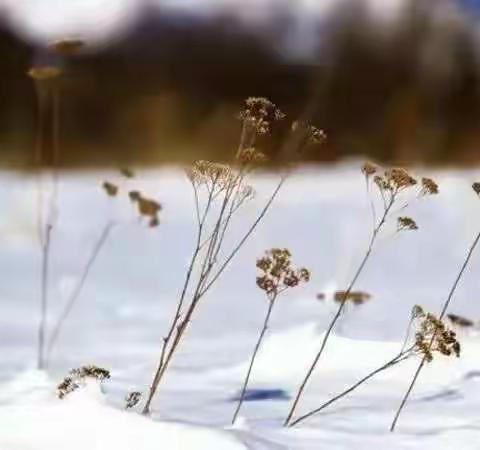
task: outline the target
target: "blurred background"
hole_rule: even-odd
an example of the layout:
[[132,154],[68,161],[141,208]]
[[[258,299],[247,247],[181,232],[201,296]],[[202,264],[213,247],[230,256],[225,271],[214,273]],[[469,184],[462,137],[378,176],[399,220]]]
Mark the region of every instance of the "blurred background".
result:
[[[228,159],[235,150],[239,133],[238,110],[246,96],[267,96],[293,119],[308,107],[313,110],[313,123],[327,132],[329,142],[304,154],[307,161],[332,162],[344,157],[368,155],[376,160],[407,164],[439,164],[469,165],[479,160],[480,64],[480,1],[472,0],[68,0],[0,0],[0,58],[2,70],[0,85],[0,162],[3,167],[28,168],[35,162],[34,151],[38,115],[36,82],[26,74],[32,67],[55,66],[63,71],[54,84],[58,99],[60,162],[64,167],[112,166],[131,164],[156,164],[188,161],[198,158]],[[281,127],[263,144],[274,162],[287,130]],[[83,41],[80,50],[61,54],[51,49],[51,43],[63,38]],[[46,105],[44,127],[52,113]]]

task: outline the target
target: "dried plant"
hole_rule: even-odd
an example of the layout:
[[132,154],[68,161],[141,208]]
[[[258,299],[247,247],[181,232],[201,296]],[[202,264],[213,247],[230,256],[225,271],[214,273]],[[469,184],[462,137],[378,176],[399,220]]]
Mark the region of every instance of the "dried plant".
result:
[[93,379],[102,382],[107,379],[110,379],[110,373],[108,370],[92,365],[84,366],[71,370],[69,373],[57,387],[57,395],[59,399],[64,399],[68,395],[81,387],[85,386],[87,379]]
[[[49,280],[51,240],[55,225],[57,212],[58,162],[60,152],[59,139],[59,96],[58,79],[63,74],[60,68],[53,66],[38,66],[30,69],[27,74],[34,80],[36,90],[37,108],[37,127],[34,157],[36,170],[38,174],[37,183],[37,204],[38,208],[37,219],[37,230],[41,252],[40,319],[38,333],[37,364],[38,369],[44,369],[46,364],[45,346],[47,327],[47,318],[49,299]],[[47,140],[44,134],[45,129],[46,111],[51,103],[52,117],[49,127],[52,135],[52,157],[50,163],[52,170],[52,187],[49,193],[47,206],[44,205],[46,193],[42,178],[43,165],[46,161],[46,145]]]
[[268,302],[268,307],[261,331],[253,352],[247,372],[241,391],[237,407],[233,415],[232,424],[234,424],[242,406],[256,357],[268,328],[269,321],[276,301],[279,295],[289,289],[296,287],[303,282],[307,282],[311,279],[309,270],[305,268],[297,269],[293,268],[291,264],[291,255],[288,249],[283,249],[275,248],[266,252],[265,256],[257,260],[256,266],[260,273],[257,277],[256,282],[258,287],[265,292]]
[[[339,400],[343,398],[380,373],[395,366],[404,361],[410,358],[418,356],[430,363],[436,355],[451,356],[460,357],[461,350],[461,346],[454,331],[450,329],[443,321],[432,314],[424,311],[422,307],[416,305],[412,311],[411,318],[407,330],[406,338],[401,350],[396,356],[355,383],[317,408],[298,418],[289,425],[294,426],[319,413]],[[410,340],[411,329],[415,324],[415,332]]]
[[[285,116],[275,104],[264,98],[253,97],[246,100],[245,108],[240,113],[241,129],[240,142],[232,165],[206,161],[197,161],[186,172],[193,189],[197,230],[196,242],[177,305],[163,342],[157,367],[144,408],[144,414],[149,413],[151,402],[166,371],[191,321],[200,301],[217,281],[262,220],[288,177],[290,170],[286,171],[252,225],[246,231],[233,249],[226,249],[225,241],[234,217],[244,204],[253,198],[254,190],[248,182],[248,176],[257,165],[264,160],[266,156],[257,148],[257,138],[270,132],[275,122],[283,120]],[[298,146],[298,141],[287,141],[286,146]]]
[[[443,319],[449,307],[458,286],[470,262],[472,256],[480,240],[480,231],[474,239],[472,244],[469,249],[465,259],[456,277],[441,311],[439,318],[440,322]],[[429,360],[429,354],[426,353],[419,364],[411,382],[404,396],[391,424],[390,431],[393,432],[395,428],[401,413],[407,402],[409,397],[424,366]],[[476,182],[472,186],[473,191],[478,195],[480,195],[480,183]],[[435,332],[430,341],[428,347],[430,350],[435,346],[436,334]]]
[[[371,255],[379,235],[387,221],[395,214],[393,209],[399,203],[404,202],[407,195],[407,203],[400,208],[404,209],[408,204],[408,199],[417,187],[418,183],[416,179],[410,175],[404,168],[394,168],[381,172],[377,166],[368,162],[363,165],[361,170],[366,180],[367,191],[370,195],[372,183],[376,187],[382,212],[379,218],[377,218],[375,203],[375,199],[371,197],[371,205],[373,221],[373,231],[365,254],[348,287],[343,293],[343,297],[339,304],[338,308],[324,335],[320,348],[306,374],[297,392],[284,424],[288,425],[292,420],[299,402],[310,379],[314,372],[327,344],[328,340],[344,309],[354,286],[364,269]],[[438,193],[438,187],[432,179],[421,183],[420,190],[415,193],[414,198]],[[419,228],[413,219],[406,217],[399,217],[397,221],[397,231],[410,230],[415,230]]]
[[[92,268],[114,229],[118,224],[114,218],[109,218],[103,228],[93,246],[89,257],[79,276],[78,280],[65,303],[65,305],[52,328],[48,342],[46,354],[46,362],[50,360],[52,352],[59,339],[59,337],[67,319],[71,313],[85,285]],[[109,181],[102,182],[102,189],[109,198],[116,199],[120,192],[120,186]],[[129,169],[121,169],[120,172],[127,182],[130,179],[134,178],[134,173]],[[156,216],[151,220],[156,219],[158,224],[158,218]],[[140,192],[138,195],[141,196]]]
[[125,409],[131,409],[135,407],[140,401],[142,397],[141,393],[137,391],[135,391],[127,394],[125,398]]
[[451,314],[447,314],[447,317],[452,324],[453,326],[457,326],[463,328],[470,328],[474,326],[476,324],[472,320],[462,316],[456,314],[450,313]]

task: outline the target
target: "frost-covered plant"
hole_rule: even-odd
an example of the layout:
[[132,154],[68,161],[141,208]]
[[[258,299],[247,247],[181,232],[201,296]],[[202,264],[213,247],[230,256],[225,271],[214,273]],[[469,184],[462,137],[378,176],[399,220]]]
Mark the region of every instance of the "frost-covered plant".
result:
[[[240,140],[234,160],[229,164],[201,160],[194,163],[186,172],[193,189],[194,199],[194,213],[196,220],[197,236],[192,255],[178,302],[162,344],[159,360],[149,391],[143,413],[149,413],[151,402],[166,371],[191,321],[200,301],[220,277],[264,217],[291,171],[286,171],[255,220],[242,236],[233,248],[228,249],[225,244],[233,219],[243,206],[254,197],[255,191],[248,181],[248,177],[257,165],[266,159],[266,155],[257,148],[257,136],[269,134],[274,124],[285,117],[278,107],[266,98],[253,97],[246,100],[245,106],[239,115],[241,126]],[[292,146],[298,150],[300,145],[296,138]],[[303,137],[306,133],[300,130],[300,133]]]
[[[452,300],[458,286],[470,262],[472,256],[480,240],[480,231],[475,237],[469,249],[460,269],[456,277],[441,311],[438,319],[443,320]],[[391,424],[390,431],[394,431],[400,415],[407,402],[409,397],[424,366],[429,360],[429,355],[426,353],[419,364],[411,382],[404,396]],[[472,186],[473,192],[480,197],[480,182],[475,182]],[[431,349],[435,344],[436,334],[434,334],[431,339],[428,346]]]
[[[428,178],[423,178],[420,183],[403,168],[394,168],[381,172],[377,166],[368,162],[363,165],[362,170],[366,183],[367,191],[370,195],[372,185],[376,188],[377,198],[370,196],[373,222],[373,231],[366,252],[346,290],[342,292],[342,297],[336,312],[325,333],[319,349],[298,390],[284,424],[287,425],[291,422],[304,391],[319,362],[331,334],[349,300],[350,295],[358,279],[362,273],[373,251],[379,236],[387,221],[396,215],[397,227],[397,232],[410,231],[419,229],[416,223],[411,217],[397,216],[398,211],[393,208],[405,209],[408,205],[411,198],[418,198],[438,194],[438,185],[432,180]],[[378,218],[376,204],[380,203],[380,214]]]
[[[401,350],[396,356],[355,383],[317,408],[291,422],[290,426],[294,426],[319,413],[339,400],[343,398],[380,373],[395,366],[404,361],[410,358],[419,356],[427,362],[433,361],[434,357],[438,355],[460,357],[461,350],[461,346],[457,338],[456,333],[447,326],[444,321],[432,314],[424,311],[422,307],[416,305],[412,311],[411,318],[407,330],[406,338]],[[415,332],[411,339],[411,330],[414,326]]]
[[291,255],[288,249],[273,248],[265,253],[265,256],[257,260],[256,266],[260,273],[257,277],[256,282],[258,287],[265,292],[268,302],[268,307],[261,331],[255,346],[241,391],[237,407],[233,415],[232,424],[234,424],[242,406],[255,360],[262,343],[263,339],[266,334],[273,309],[278,296],[287,290],[296,287],[301,283],[310,281],[310,273],[308,269],[304,268],[296,269],[292,267],[291,260]]
[[97,380],[100,382],[110,378],[110,372],[106,369],[98,367],[94,365],[89,365],[74,369],[73,368],[57,387],[57,395],[59,399],[63,399],[69,394],[86,385],[86,381],[89,379]]

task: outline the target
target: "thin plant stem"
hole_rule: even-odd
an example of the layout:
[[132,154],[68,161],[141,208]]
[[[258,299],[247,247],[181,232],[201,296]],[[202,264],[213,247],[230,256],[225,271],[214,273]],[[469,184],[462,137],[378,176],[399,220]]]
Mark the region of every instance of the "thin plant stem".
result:
[[329,406],[352,392],[378,374],[402,362],[409,357],[413,348],[413,347],[407,350],[402,350],[399,354],[389,361],[373,371],[352,385],[317,408],[301,416],[287,426],[292,427],[317,414]]
[[[463,263],[444,304],[438,320],[442,320],[446,313],[452,300],[454,295],[475,250],[480,240],[480,233],[478,233],[469,249],[467,256]],[[417,368],[413,378],[407,390],[395,415],[392,423],[390,427],[390,431],[393,432],[395,428],[401,413],[405,406],[423,368],[427,361],[425,356],[424,356]],[[433,345],[437,334],[437,330],[435,330],[429,343],[429,350]]]
[[242,388],[238,403],[232,419],[232,425],[234,424],[240,411],[244,401],[246,390],[247,389],[251,374],[256,357],[259,350],[263,341],[263,339],[268,329],[268,325],[275,302],[276,296],[269,301],[269,305],[265,319],[258,339],[253,352],[248,369]]
[[298,390],[290,410],[284,423],[284,426],[288,426],[292,419],[299,402],[306,387],[323,353],[331,333],[337,322],[341,316],[347,302],[349,295],[362,272],[371,254],[377,237],[381,229],[385,223],[395,200],[396,192],[391,194],[389,202],[386,206],[383,215],[374,230],[367,250],[345,293],[343,298],[337,310],[324,335],[320,348]]
[[41,275],[41,314],[38,335],[38,357],[37,366],[39,370],[44,370],[46,361],[44,353],[45,349],[45,340],[47,324],[48,302],[49,260],[50,246],[51,234],[52,228],[50,224],[47,224],[42,248]]
[[105,226],[94,246],[90,255],[82,271],[79,279],[67,301],[64,308],[57,321],[50,336],[47,348],[47,361],[48,361],[61,333],[63,327],[67,319],[75,305],[83,289],[91,270],[101,251],[107,241],[114,224],[113,222],[109,222]]

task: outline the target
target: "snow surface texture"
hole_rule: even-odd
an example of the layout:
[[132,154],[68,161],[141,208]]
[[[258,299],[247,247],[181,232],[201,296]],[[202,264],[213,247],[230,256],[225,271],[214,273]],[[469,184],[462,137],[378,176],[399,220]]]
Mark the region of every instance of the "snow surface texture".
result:
[[[480,392],[479,337],[460,333],[464,349],[461,359],[440,358],[425,369],[394,434],[387,430],[416,364],[413,360],[382,374],[318,416],[291,430],[280,427],[297,387],[319,345],[324,328],[333,314],[332,303],[316,301],[316,293],[344,289],[365,249],[371,218],[358,163],[323,169],[305,169],[289,180],[269,215],[218,284],[204,300],[153,405],[152,420],[123,410],[124,396],[132,390],[145,391],[151,380],[163,335],[177,296],[194,239],[191,189],[180,171],[170,170],[142,173],[129,187],[140,188],[163,203],[160,227],[152,230],[136,220],[127,201],[112,205],[99,186],[103,180],[119,181],[117,174],[64,175],[60,186],[59,225],[53,237],[50,324],[61,309],[105,223],[114,216],[119,221],[98,260],[52,356],[48,374],[33,371],[38,317],[39,251],[35,233],[35,181],[10,174],[1,176],[0,267],[3,276],[0,291],[0,450],[7,450],[242,449],[264,450],[299,449],[478,449]],[[418,303],[435,312],[440,307],[480,223],[480,203],[471,192],[471,183],[480,177],[479,171],[420,173],[432,176],[440,183],[441,195],[418,203],[410,209],[421,230],[388,238],[395,226],[387,232],[356,288],[373,293],[373,299],[362,307],[350,309],[342,319],[309,386],[298,412],[314,408],[395,355],[399,348],[412,306]],[[267,306],[264,298],[255,286],[255,258],[272,246],[289,247],[295,263],[311,268],[313,281],[278,301],[267,338],[253,370],[248,400],[234,429],[229,426],[239,389]],[[69,369],[85,364],[94,364],[110,369],[112,378],[99,387],[92,384],[61,401],[55,398],[55,386]],[[451,311],[480,319],[478,302],[480,254],[475,256],[454,300]],[[275,185],[275,175],[253,181],[259,195],[237,219],[229,245],[233,245]]]

